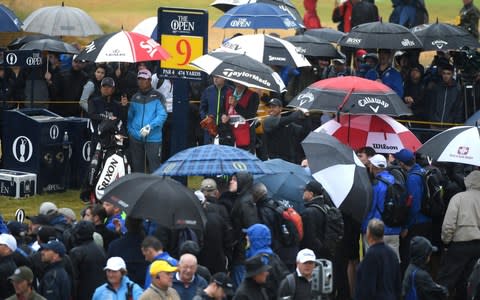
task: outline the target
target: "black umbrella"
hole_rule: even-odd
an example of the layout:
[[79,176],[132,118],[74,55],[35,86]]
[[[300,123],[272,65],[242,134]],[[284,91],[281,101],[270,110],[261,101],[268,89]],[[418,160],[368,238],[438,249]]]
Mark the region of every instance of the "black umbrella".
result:
[[296,35],[283,38],[295,46],[298,53],[308,56],[320,57],[333,58],[345,58],[331,43],[325,40],[322,40],[313,36],[307,35]]
[[321,39],[330,42],[336,43],[340,40],[339,39],[346,35],[345,34],[345,33],[334,29],[328,28],[318,28],[314,29],[309,29],[304,32],[305,35],[310,35]]
[[363,24],[356,26],[348,33],[339,40],[339,45],[348,47],[364,49],[396,49],[400,50],[407,49],[417,49],[422,48],[422,43],[410,30],[403,26],[392,23],[385,23],[380,21],[378,22],[372,22]]
[[478,40],[466,30],[461,27],[444,23],[438,23],[438,19],[437,22],[433,24],[427,24],[416,26],[410,30],[419,38],[423,45],[423,50],[451,50],[460,49],[465,46],[475,49],[480,47]]
[[54,39],[59,41],[62,40],[58,37],[42,34],[30,34],[32,35],[27,35],[20,37],[15,38],[13,41],[8,44],[7,48],[13,50],[18,49],[25,44],[32,41],[43,39]]
[[349,147],[343,144],[333,137],[323,132],[311,132],[302,143],[313,177],[320,182],[329,195],[336,207],[338,207],[345,213],[351,216],[357,221],[362,222],[371,205],[372,197],[372,192],[371,183],[366,169],[362,162],[358,159],[354,151]]
[[60,53],[78,54],[79,50],[72,45],[59,40],[45,38],[47,39],[42,39],[31,41],[27,43],[20,47],[20,50],[37,50]]
[[125,211],[127,215],[136,218],[142,218],[155,220],[161,225],[174,229],[186,227],[203,230],[206,223],[206,218],[202,208],[198,199],[192,191],[180,183],[168,177],[162,177],[154,175],[149,175],[137,173],[132,173],[120,178],[107,187],[101,200],[111,203]]

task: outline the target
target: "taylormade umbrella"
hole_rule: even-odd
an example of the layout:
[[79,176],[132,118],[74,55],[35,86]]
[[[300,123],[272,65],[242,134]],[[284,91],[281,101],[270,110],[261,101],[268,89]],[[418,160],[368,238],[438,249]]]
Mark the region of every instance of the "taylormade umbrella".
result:
[[470,165],[480,166],[480,128],[475,126],[459,126],[450,128],[436,135],[423,144],[423,146],[417,151],[428,156],[433,160],[441,162],[452,162]]
[[474,49],[479,48],[480,44],[474,36],[461,27],[445,23],[438,23],[438,19],[437,22],[433,24],[425,24],[414,27],[410,30],[419,38],[423,45],[423,50],[453,50],[460,49],[465,46]]
[[21,27],[23,24],[13,11],[9,8],[3,4],[0,4],[0,32],[16,32],[21,31]]
[[363,221],[364,217],[370,208],[372,199],[372,190],[369,176],[365,167],[351,148],[341,143],[335,138],[325,133],[319,132],[311,132],[302,143],[313,177],[320,183],[328,193],[332,200],[335,206],[340,208],[343,212],[349,215],[359,222]]
[[221,52],[214,52],[201,56],[189,63],[210,75],[218,76],[234,82],[240,83],[248,87],[256,88],[278,92],[283,92],[285,89],[285,85],[278,74],[275,72],[268,66],[246,55],[233,53]]
[[378,153],[395,153],[404,148],[406,148],[415,152],[420,148],[422,144],[418,139],[410,130],[394,119],[385,115],[341,115],[338,122],[335,120],[330,120],[315,130],[317,132],[323,132],[333,136],[344,144],[348,145],[355,150],[365,146],[372,147]]
[[343,59],[346,57],[341,53],[329,42],[315,37],[310,35],[295,35],[284,38],[285,40],[291,42],[295,47],[297,52],[307,56],[321,57],[332,58],[338,58]]
[[296,51],[296,47],[288,41],[268,35],[262,34],[255,34],[251,35],[243,35],[227,40],[218,50],[220,51],[244,54],[253,58],[258,61],[268,65],[290,66],[297,67],[301,67],[310,66],[310,64],[304,56]]
[[41,39],[39,40],[35,40],[27,43],[20,47],[20,50],[38,50],[59,53],[78,54],[79,50],[72,45],[68,43],[61,41],[53,39]]

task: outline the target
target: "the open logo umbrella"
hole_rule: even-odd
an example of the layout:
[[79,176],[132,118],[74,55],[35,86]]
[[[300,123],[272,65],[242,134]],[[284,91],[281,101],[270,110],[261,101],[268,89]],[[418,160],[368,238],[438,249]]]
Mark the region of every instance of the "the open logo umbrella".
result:
[[373,148],[378,153],[395,153],[404,148],[406,148],[415,152],[420,148],[422,144],[418,139],[410,130],[394,119],[385,115],[341,115],[338,120],[330,120],[315,130],[317,132],[323,132],[333,136],[343,143],[356,150],[362,147],[368,146]]
[[326,79],[315,82],[302,91],[290,102],[289,106],[310,110],[315,110],[341,113],[358,114],[382,114],[394,116],[411,115],[412,113],[401,98],[391,89],[382,83],[354,76],[339,77]]
[[325,133],[319,132],[311,132],[302,143],[313,177],[320,182],[331,198],[335,206],[358,221],[362,222],[371,205],[372,197],[372,192],[371,183],[366,168],[358,158],[353,150],[349,147],[341,143],[335,138]]
[[465,46],[474,49],[479,48],[480,44],[474,36],[461,27],[445,23],[439,23],[437,19],[437,22],[433,24],[425,24],[414,27],[410,30],[419,38],[423,45],[422,50],[431,50],[435,51],[440,50],[451,50],[460,49]]
[[23,24],[20,20],[15,14],[12,10],[3,4],[0,4],[0,32],[16,32],[21,31],[21,27]]

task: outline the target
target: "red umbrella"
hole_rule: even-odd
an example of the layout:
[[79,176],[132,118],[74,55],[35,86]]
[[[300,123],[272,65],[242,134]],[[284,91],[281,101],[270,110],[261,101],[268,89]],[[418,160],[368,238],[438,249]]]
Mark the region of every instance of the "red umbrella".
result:
[[422,144],[414,134],[407,128],[389,116],[383,115],[341,115],[339,122],[332,119],[314,131],[320,132],[324,132],[335,137],[340,141],[356,150],[362,147],[368,146],[373,148],[379,153],[395,153],[404,148],[410,149],[414,152],[420,148]]

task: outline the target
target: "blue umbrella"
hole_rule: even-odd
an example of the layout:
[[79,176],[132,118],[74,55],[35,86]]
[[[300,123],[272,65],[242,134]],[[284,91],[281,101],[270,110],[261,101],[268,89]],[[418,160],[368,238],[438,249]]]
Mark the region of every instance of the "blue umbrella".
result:
[[0,32],[16,32],[21,31],[21,27],[23,24],[11,9],[2,4],[0,4]]
[[226,175],[231,175],[240,171],[246,171],[252,174],[271,174],[272,172],[268,167],[264,165],[262,161],[252,154],[245,150],[229,146],[212,144],[190,148],[182,151],[171,157],[154,172],[154,174],[172,176],[203,176]]
[[276,6],[271,4],[256,2],[258,3],[251,3],[237,6],[229,10],[215,22],[214,27],[225,28],[248,29],[259,29],[263,28],[276,29],[295,29],[301,27],[301,25],[295,21],[292,15]]
[[470,118],[468,118],[464,124],[464,125],[473,126],[480,126],[480,110],[479,110],[473,114]]
[[303,168],[299,165],[288,162],[281,159],[274,159],[263,162],[264,164],[270,168],[275,174],[261,175],[255,176],[255,182],[262,182],[267,188],[269,197],[270,197],[276,200],[286,200],[299,212],[303,211],[303,193],[305,185],[310,181],[315,179]]

